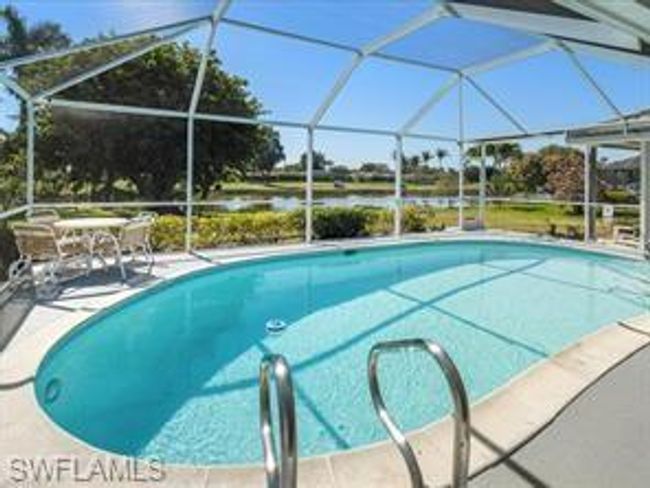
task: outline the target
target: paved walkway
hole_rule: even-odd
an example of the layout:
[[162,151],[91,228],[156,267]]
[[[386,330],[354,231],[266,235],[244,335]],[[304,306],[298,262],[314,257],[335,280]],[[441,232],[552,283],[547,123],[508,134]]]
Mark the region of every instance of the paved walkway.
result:
[[646,488],[650,486],[650,348],[647,347],[613,370],[588,390],[563,412],[558,419],[539,435],[504,462],[474,479],[469,485],[473,488],[526,488],[530,487],[607,488]]

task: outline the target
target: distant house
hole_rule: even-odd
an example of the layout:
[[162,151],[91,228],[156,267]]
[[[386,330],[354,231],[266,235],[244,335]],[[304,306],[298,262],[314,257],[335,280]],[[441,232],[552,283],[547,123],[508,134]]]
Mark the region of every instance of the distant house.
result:
[[632,191],[637,192],[639,188],[640,176],[640,156],[634,156],[620,160],[601,164],[600,171],[602,181],[608,186],[612,188],[624,188]]

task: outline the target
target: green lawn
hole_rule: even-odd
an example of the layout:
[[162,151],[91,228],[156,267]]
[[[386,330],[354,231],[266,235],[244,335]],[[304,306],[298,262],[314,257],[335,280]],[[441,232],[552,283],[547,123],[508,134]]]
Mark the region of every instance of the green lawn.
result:
[[[214,198],[229,196],[265,197],[270,196],[292,196],[300,198],[304,197],[305,185],[303,181],[284,181],[282,182],[273,182],[266,184],[259,182],[232,182],[224,183],[221,190],[214,193]],[[374,196],[393,195],[395,186],[389,182],[346,182],[343,188],[336,188],[332,182],[316,181],[314,185],[314,194],[316,198],[320,197],[353,195]],[[414,183],[406,183],[404,188],[405,196],[444,196],[456,194],[458,188],[452,187]],[[467,195],[477,194],[479,187],[475,184],[470,184],[465,187]]]

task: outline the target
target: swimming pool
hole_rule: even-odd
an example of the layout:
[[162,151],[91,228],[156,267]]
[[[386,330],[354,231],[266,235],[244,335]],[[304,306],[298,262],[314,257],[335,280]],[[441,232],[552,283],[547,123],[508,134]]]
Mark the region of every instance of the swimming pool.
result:
[[[362,446],[386,438],[369,399],[365,361],[371,345],[385,339],[421,337],[435,340],[446,348],[460,370],[472,401],[482,397],[534,363],[552,355],[584,335],[614,321],[646,312],[650,303],[650,268],[644,263],[611,256],[551,246],[488,241],[454,241],[274,258],[219,267],[150,290],[94,318],[58,343],[42,362],[34,385],[40,405],[57,424],[92,445],[113,452],[142,457],[157,456],[168,462],[187,464],[236,464],[262,461],[258,427],[258,370],[261,357],[269,351],[284,354],[292,365],[297,404],[299,447],[302,457]],[[412,353],[383,357],[379,371],[387,404],[404,429],[415,429],[444,416],[451,409],[442,378],[426,356]],[[265,329],[269,320],[284,320],[288,325],[282,333],[271,334]]]

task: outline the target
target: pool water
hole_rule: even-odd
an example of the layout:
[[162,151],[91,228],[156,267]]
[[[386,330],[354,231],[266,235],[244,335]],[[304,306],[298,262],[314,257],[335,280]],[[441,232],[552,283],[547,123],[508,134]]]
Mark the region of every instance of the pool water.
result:
[[[127,455],[160,457],[167,462],[194,464],[230,464],[260,462],[262,455],[258,427],[258,367],[264,353],[283,353],[292,366],[296,395],[300,455],[307,456],[352,448],[387,438],[372,408],[367,386],[366,359],[372,344],[388,339],[422,337],[439,342],[456,362],[472,400],[479,399],[534,363],[552,355],[588,333],[612,322],[646,312],[650,303],[650,269],[645,263],[557,247],[485,241],[459,241],[285,257],[220,267],[147,292],[91,320],[88,326],[77,329],[51,352],[40,367],[35,384],[37,397],[47,414],[63,428],[94,446]],[[447,415],[451,407],[442,376],[423,353],[382,356],[379,373],[388,406],[405,429],[414,429]],[[281,333],[268,333],[267,322],[280,319],[288,325]]]

